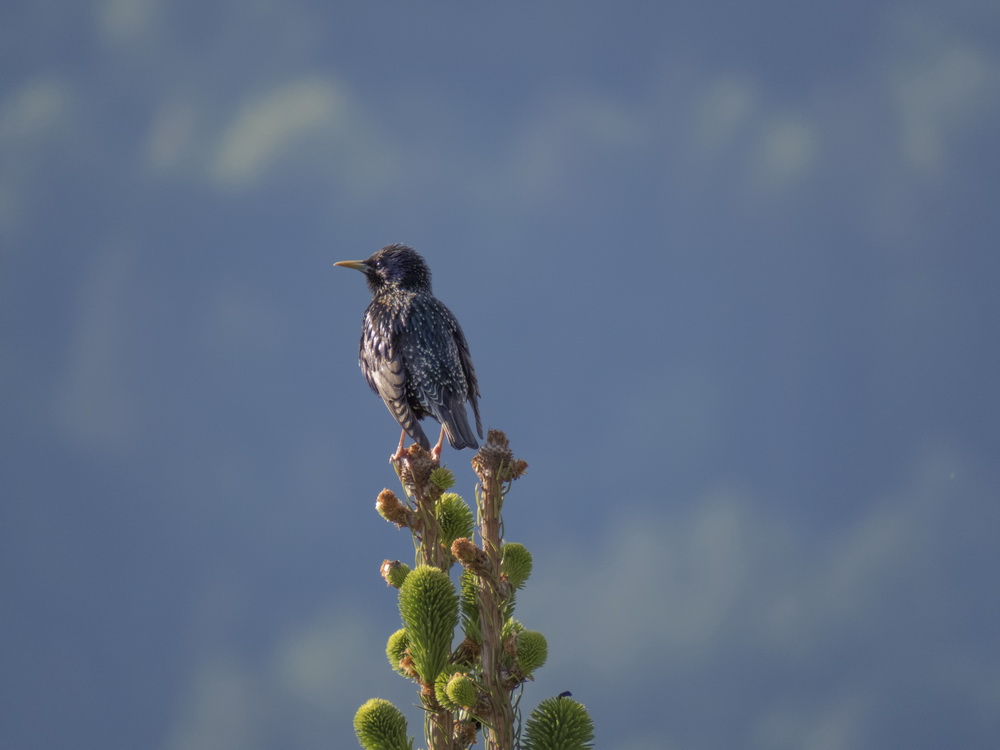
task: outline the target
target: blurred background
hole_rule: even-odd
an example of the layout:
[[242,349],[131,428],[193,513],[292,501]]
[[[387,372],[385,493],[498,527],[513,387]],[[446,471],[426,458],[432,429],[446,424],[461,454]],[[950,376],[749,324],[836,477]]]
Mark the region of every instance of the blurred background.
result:
[[[409,539],[374,513],[376,493],[398,484],[387,462],[399,430],[357,369],[357,342],[368,293],[360,274],[330,266],[399,241],[418,248],[433,268],[436,293],[461,319],[480,375],[484,423],[504,430],[530,469],[507,499],[506,534],[535,553],[535,573],[519,600],[519,619],[548,636],[550,660],[524,692],[522,709],[567,689],[593,713],[599,749],[1000,747],[1000,461],[998,303],[1000,211],[1000,6],[980,0],[892,2],[355,3],[278,0],[11,0],[0,11],[0,440],[0,747],[180,750],[355,748],[351,717],[369,696],[392,698],[421,733],[415,690],[387,666],[384,639],[399,626],[394,593],[377,576],[383,558],[413,559]],[[462,493],[472,499],[471,451],[444,450]]]

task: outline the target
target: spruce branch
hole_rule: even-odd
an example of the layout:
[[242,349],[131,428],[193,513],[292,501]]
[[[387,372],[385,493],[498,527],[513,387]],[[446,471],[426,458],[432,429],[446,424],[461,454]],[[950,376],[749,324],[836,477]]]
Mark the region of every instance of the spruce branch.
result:
[[515,461],[506,436],[498,430],[489,430],[485,444],[472,460],[473,468],[478,477],[477,504],[481,547],[479,555],[467,554],[472,560],[466,565],[478,578],[477,600],[482,643],[481,648],[482,678],[487,697],[489,728],[484,734],[488,750],[513,750],[514,712],[510,692],[512,686],[508,682],[503,663],[504,652],[503,633],[506,612],[505,601],[510,596],[511,588],[501,570],[502,562],[501,513],[503,502],[511,482],[527,470],[525,461]]
[[[396,560],[384,560],[380,572],[387,584],[397,590],[402,627],[389,636],[385,653],[392,669],[417,685],[424,714],[424,733],[428,750],[466,750],[475,744],[481,729],[486,750],[513,750],[522,746],[519,707],[523,686],[546,661],[548,645],[543,634],[527,629],[513,617],[516,591],[524,587],[532,571],[532,555],[523,545],[503,541],[502,507],[512,482],[524,474],[528,464],[514,458],[504,433],[491,429],[484,444],[471,461],[479,481],[476,487],[476,520],[467,502],[452,491],[454,475],[417,444],[393,462],[406,499],[387,489],[380,492],[375,507],[388,522],[411,531],[415,548],[414,568]],[[593,728],[585,708],[574,701],[563,706],[562,698],[545,700],[531,713],[524,735],[525,748],[589,748]],[[406,737],[406,719],[388,700],[372,699],[359,709],[354,720],[358,739],[366,750],[412,750],[413,740]],[[457,589],[448,573],[457,560],[463,569]],[[460,623],[463,639],[453,648],[455,632]]]

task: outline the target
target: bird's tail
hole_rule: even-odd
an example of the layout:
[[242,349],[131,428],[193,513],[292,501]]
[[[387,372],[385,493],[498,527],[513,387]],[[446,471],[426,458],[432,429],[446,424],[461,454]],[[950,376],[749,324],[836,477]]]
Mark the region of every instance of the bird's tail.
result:
[[430,441],[423,430],[421,425],[417,420],[413,419],[410,424],[404,428],[406,432],[412,440],[420,445],[424,450],[429,451],[431,447]]
[[455,449],[469,448],[478,449],[478,443],[469,424],[465,408],[463,403],[458,403],[454,409],[442,409],[441,421],[450,444]]

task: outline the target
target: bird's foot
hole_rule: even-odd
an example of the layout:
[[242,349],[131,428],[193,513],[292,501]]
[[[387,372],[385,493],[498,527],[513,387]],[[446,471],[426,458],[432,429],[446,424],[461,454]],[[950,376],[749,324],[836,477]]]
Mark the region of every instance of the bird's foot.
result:
[[409,454],[408,452],[404,447],[406,436],[405,430],[402,430],[400,440],[397,449],[394,454],[391,455],[389,459],[390,463],[398,463]]
[[432,448],[430,452],[432,459],[440,464],[440,460],[445,436],[445,430],[442,424],[438,442]]

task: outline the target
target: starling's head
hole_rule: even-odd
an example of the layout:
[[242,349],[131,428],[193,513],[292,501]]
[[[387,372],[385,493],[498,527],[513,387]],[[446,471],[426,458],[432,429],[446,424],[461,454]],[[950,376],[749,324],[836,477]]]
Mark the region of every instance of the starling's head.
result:
[[333,264],[358,270],[364,273],[370,290],[375,294],[388,287],[393,287],[409,291],[419,291],[430,292],[431,288],[430,270],[421,256],[414,249],[402,244],[393,244],[382,248],[365,261],[344,261]]

